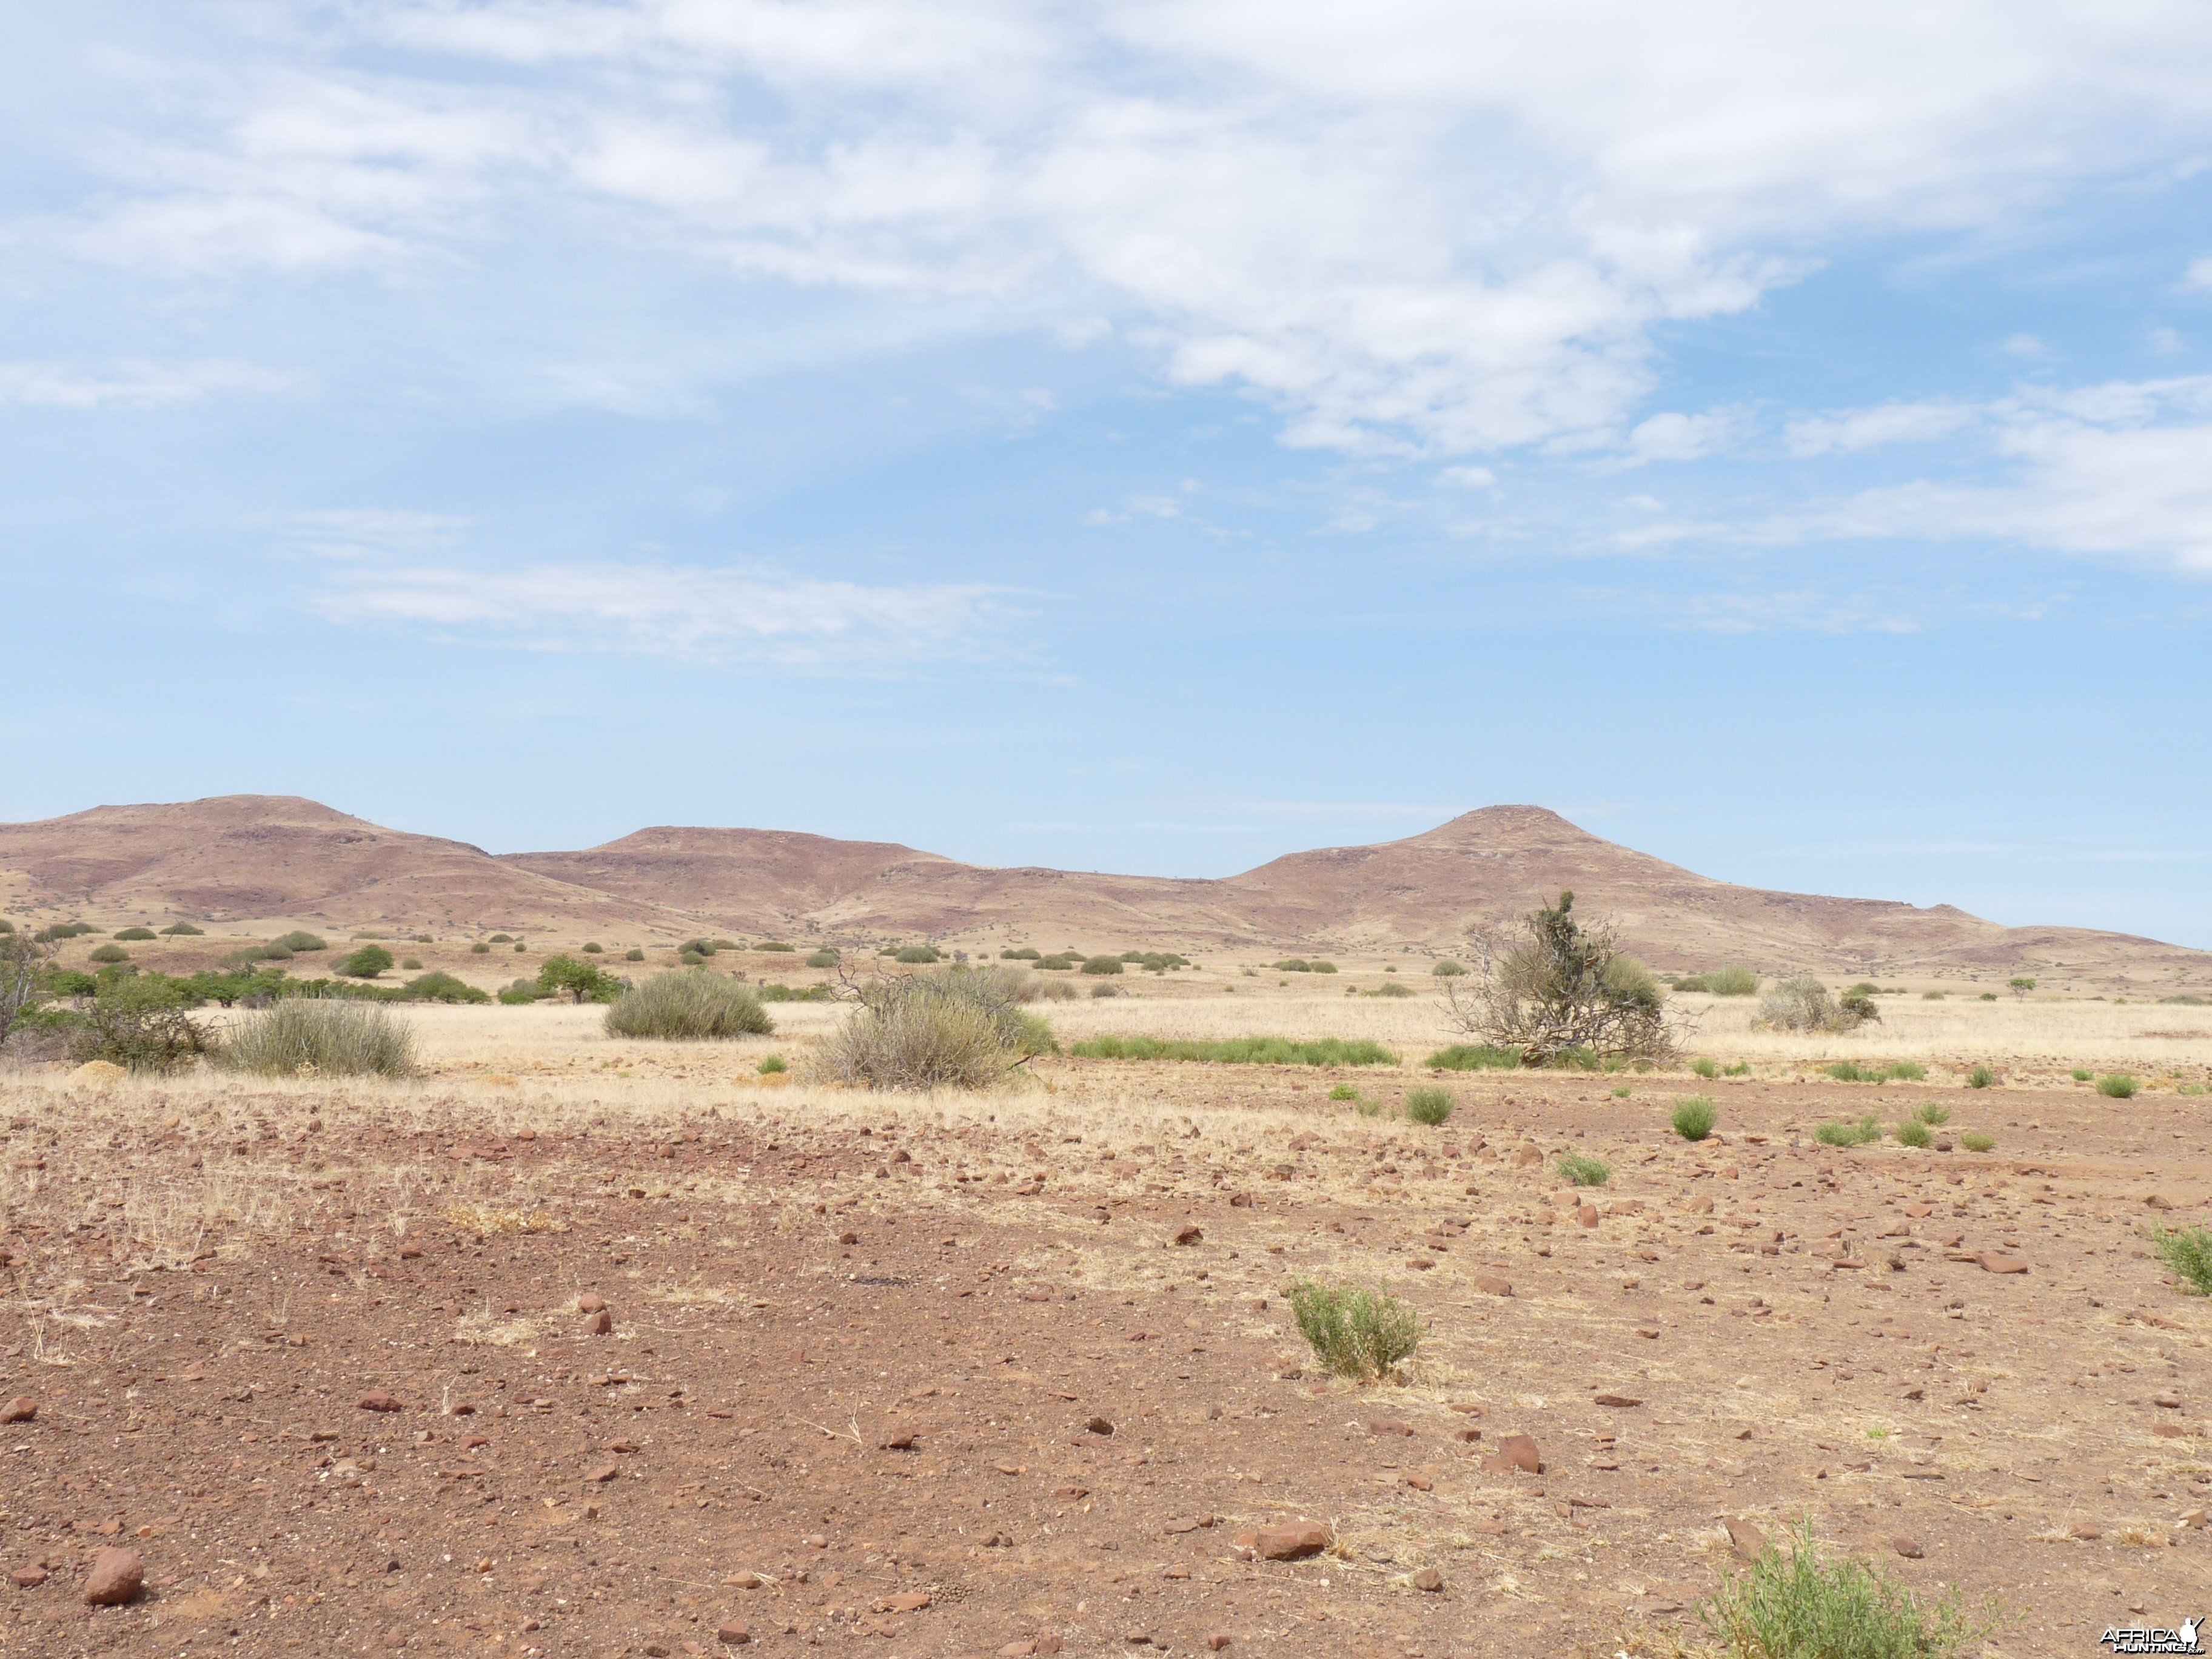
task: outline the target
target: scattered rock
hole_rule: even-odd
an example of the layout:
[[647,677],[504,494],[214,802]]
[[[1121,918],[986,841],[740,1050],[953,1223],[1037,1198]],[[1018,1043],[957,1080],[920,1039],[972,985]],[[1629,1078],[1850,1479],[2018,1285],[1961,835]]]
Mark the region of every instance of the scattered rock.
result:
[[913,1613],[929,1607],[932,1597],[926,1592],[907,1592],[888,1597],[888,1610],[901,1613]]
[[585,1474],[584,1479],[586,1483],[604,1483],[617,1479],[619,1472],[617,1465],[611,1461],[595,1465]]
[[1514,1293],[1510,1282],[1501,1276],[1487,1273],[1478,1273],[1474,1276],[1472,1282],[1474,1289],[1482,1293],[1504,1297],[1511,1297]]
[[357,1403],[359,1409],[377,1413],[396,1413],[404,1409],[401,1401],[383,1389],[374,1389],[364,1395]]
[[2160,1391],[2152,1396],[2152,1403],[2156,1407],[2166,1409],[2179,1409],[2181,1402],[2178,1395],[2170,1391]]
[[1202,1229],[1194,1224],[1185,1224],[1176,1233],[1174,1243],[1179,1246],[1188,1246],[1196,1244],[1203,1239]]
[[138,1595],[143,1582],[143,1565],[137,1552],[116,1548],[104,1548],[97,1553],[85,1583],[83,1599],[87,1605],[100,1607],[120,1606],[129,1602]]
[[1421,1569],[1411,1575],[1407,1581],[1412,1589],[1426,1593],[1437,1593],[1444,1589],[1444,1578],[1438,1568],[1431,1565]]
[[1538,1446],[1532,1437],[1523,1434],[1504,1436],[1495,1443],[1495,1452],[1482,1463],[1485,1468],[1501,1473],[1518,1471],[1531,1474],[1542,1474],[1543,1466]]
[[605,1310],[608,1305],[604,1298],[597,1293],[585,1292],[576,1298],[575,1305],[578,1311],[586,1314],[593,1314]]
[[722,1582],[725,1586],[741,1589],[750,1590],[767,1587],[770,1581],[757,1572],[744,1571],[727,1576]]
[[1370,1433],[1376,1436],[1410,1437],[1415,1432],[1409,1425],[1399,1420],[1389,1419],[1370,1419],[1367,1425]]
[[1579,1224],[1586,1228],[1595,1228],[1599,1224],[1599,1212],[1595,1204],[1584,1203],[1579,1206],[1577,1213]]
[[1891,1540],[1893,1549],[1898,1556],[1905,1559],[1917,1560],[1924,1559],[1924,1549],[1917,1539],[1900,1534]]
[[588,1334],[595,1335],[605,1335],[612,1334],[613,1322],[611,1311],[603,1308],[590,1316],[586,1328]]
[[[10,1583],[21,1589],[34,1588],[45,1583],[49,1576],[47,1570],[41,1565],[34,1563],[13,1570],[9,1576]],[[2185,1520],[2181,1524],[2189,1524]]]
[[1739,1559],[1747,1563],[1756,1562],[1771,1547],[1764,1533],[1752,1522],[1740,1518],[1727,1518],[1723,1523],[1733,1550]]
[[1600,1407],[1617,1408],[1633,1408],[1644,1405],[1642,1399],[1617,1393],[1607,1392],[1595,1395],[1593,1403]]
[[889,1434],[878,1442],[878,1449],[887,1450],[911,1450],[916,1448],[918,1435],[911,1431],[898,1431]]
[[1102,1436],[1112,1436],[1115,1431],[1114,1425],[1102,1416],[1093,1416],[1088,1419],[1085,1426],[1088,1432]]
[[25,1395],[10,1399],[0,1409],[0,1425],[31,1422],[35,1419],[39,1407],[37,1400]]
[[1524,1168],[1534,1165],[1541,1161],[1541,1153],[1534,1145],[1524,1145],[1515,1153],[1514,1163],[1516,1168]]
[[1225,1632],[1216,1632],[1208,1636],[1206,1639],[1206,1645],[1210,1650],[1218,1652],[1232,1645],[1233,1638]]
[[830,1542],[825,1535],[817,1534],[805,1535],[801,1540],[802,1547],[816,1550],[827,1550]]
[[857,1231],[848,1230],[840,1233],[838,1241],[841,1246],[856,1246],[860,1241]]
[[2023,1274],[2029,1271],[2029,1264],[2023,1259],[1995,1252],[1983,1252],[1978,1258],[1984,1270],[1994,1274]]
[[717,1640],[729,1645],[741,1645],[750,1643],[752,1638],[749,1627],[744,1621],[732,1620],[721,1622],[717,1630]]
[[1269,1560],[1294,1560],[1318,1553],[1328,1547],[1329,1530],[1320,1523],[1301,1520],[1261,1529],[1257,1533],[1254,1547],[1262,1559]]

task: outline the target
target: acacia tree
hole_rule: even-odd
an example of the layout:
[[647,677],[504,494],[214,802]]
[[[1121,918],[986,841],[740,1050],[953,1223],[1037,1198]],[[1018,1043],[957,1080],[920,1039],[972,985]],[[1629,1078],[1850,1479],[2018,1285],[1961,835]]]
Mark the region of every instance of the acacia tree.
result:
[[1614,927],[1606,921],[1585,927],[1571,915],[1574,895],[1565,890],[1555,905],[1540,907],[1521,919],[1520,938],[1504,942],[1480,934],[1474,972],[1444,981],[1443,1000],[1453,1028],[1492,1046],[1518,1049],[1524,1066],[1547,1066],[1573,1049],[1603,1057],[1662,1060],[1673,1057],[1678,1044],[1665,1014],[1665,992],[1648,969],[1620,950]]
[[50,940],[11,931],[0,938],[0,1043],[3,1043],[18,1017],[36,1006],[40,994],[40,980],[57,948]]

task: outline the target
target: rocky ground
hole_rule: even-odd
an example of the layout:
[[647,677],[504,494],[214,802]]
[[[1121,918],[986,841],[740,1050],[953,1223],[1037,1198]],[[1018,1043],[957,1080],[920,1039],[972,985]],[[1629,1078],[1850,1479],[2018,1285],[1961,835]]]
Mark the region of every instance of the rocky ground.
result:
[[[2002,1608],[1993,1654],[2092,1654],[2106,1628],[2212,1611],[2206,1304],[2179,1295],[2145,1248],[2144,1224],[2202,1215],[2209,1171],[2186,1099],[1650,1079],[1475,1077],[1439,1129],[1363,1116],[1322,1097],[1328,1073],[1063,1061],[1029,1093],[957,1104],[738,1086],[746,1067],[690,1060],[653,1105],[441,1078],[409,1088],[0,1079],[0,1653],[649,1655],[816,1651],[894,1658],[1217,1650],[1250,1656],[1666,1654],[1696,1638],[1695,1603],[1793,1522],[1909,1582]],[[1316,1375],[1283,1301],[1299,1275],[1377,1282],[1419,1306],[1429,1334],[1406,1380],[1364,1389]],[[1999,1154],[1814,1146],[1819,1121],[1937,1099],[2002,1133]],[[1721,1098],[1723,1133],[1696,1146],[1668,1134],[1667,1104],[1694,1087]],[[86,1604],[101,1551],[134,1553],[143,1585],[118,1606]],[[1563,1149],[1610,1161],[1604,1187],[1563,1191],[1553,1164]]]

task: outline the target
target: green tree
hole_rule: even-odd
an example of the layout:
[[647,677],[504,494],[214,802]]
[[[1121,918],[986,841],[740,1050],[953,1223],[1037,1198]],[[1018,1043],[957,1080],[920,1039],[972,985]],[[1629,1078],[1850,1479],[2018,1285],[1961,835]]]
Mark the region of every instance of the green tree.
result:
[[2035,978],[2028,976],[2014,976],[2008,981],[2008,986],[2017,999],[2024,999],[2027,994],[2036,988],[2037,981]]
[[367,944],[354,951],[335,965],[332,971],[342,976],[373,980],[393,966],[395,960],[392,953],[379,945]]
[[611,1002],[623,988],[620,981],[604,972],[596,964],[564,955],[550,957],[542,965],[537,982],[546,994],[568,994],[578,1006],[591,1001]]

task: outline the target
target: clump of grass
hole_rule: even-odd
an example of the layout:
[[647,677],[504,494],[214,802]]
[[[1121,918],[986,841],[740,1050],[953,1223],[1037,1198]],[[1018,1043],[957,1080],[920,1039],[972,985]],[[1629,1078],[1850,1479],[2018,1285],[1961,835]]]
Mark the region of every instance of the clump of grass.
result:
[[1593,1187],[1604,1185],[1609,1179],[1612,1172],[1611,1166],[1602,1159],[1589,1154],[1568,1153],[1559,1157],[1555,1167],[1561,1179],[1576,1187]]
[[320,1075],[379,1076],[392,1079],[412,1078],[418,1070],[412,1026],[380,1005],[347,1000],[327,1000],[292,998],[246,1017],[228,1036],[215,1057],[225,1069],[274,1076],[288,1076],[311,1070]]
[[1422,1063],[1428,1069],[1475,1071],[1491,1069],[1518,1069],[1522,1060],[1518,1050],[1489,1044],[1455,1044],[1431,1054]]
[[1971,1089],[1982,1090],[1992,1086],[1997,1079],[1995,1072],[1986,1065],[1976,1065],[1966,1073],[1966,1086]]
[[1700,1057],[1691,1063],[1690,1070],[1696,1075],[1706,1080],[1711,1080],[1720,1076],[1720,1069],[1717,1061],[1709,1057]]
[[686,969],[663,973],[623,992],[608,1008],[603,1024],[610,1036],[676,1040],[725,1038],[771,1033],[775,1025],[752,990],[733,980],[716,974]]
[[1994,1138],[1986,1133],[1973,1131],[1962,1133],[1960,1138],[1961,1146],[1968,1152],[1984,1154],[1993,1150],[1996,1144]]
[[1692,1096],[1677,1101],[1672,1113],[1671,1122],[1674,1131],[1686,1141],[1698,1142],[1708,1138],[1716,1126],[1717,1115],[1714,1102],[1708,1097]]
[[1747,967],[1732,966],[1722,968],[1705,975],[1706,991],[1718,996],[1748,996],[1757,994],[1760,982],[1759,975]]
[[1728,1077],[1747,1076],[1752,1073],[1751,1064],[1747,1061],[1740,1061],[1723,1068],[1721,1075]]
[[1814,1131],[1814,1139],[1821,1145],[1840,1147],[1850,1147],[1878,1142],[1881,1138],[1882,1133],[1879,1121],[1871,1113],[1855,1122],[1837,1121],[1820,1123]]
[[2135,1077],[2125,1073],[2113,1073],[2100,1077],[2096,1080],[2095,1090],[2100,1095],[2116,1099],[2130,1099],[2136,1093],[2139,1086]]
[[875,1090],[984,1089],[1009,1081],[1030,1058],[1058,1050],[1047,1022],[1022,1007],[1032,982],[1025,973],[953,969],[935,975],[896,977],[864,989],[858,1004],[820,1053],[820,1071],[831,1081]]
[[1815,1547],[1808,1520],[1792,1528],[1788,1554],[1770,1547],[1744,1575],[1734,1576],[1697,1608],[1698,1617],[1729,1659],[1953,1659],[1980,1650],[1981,1642],[1999,1623],[1993,1603],[1977,1615],[1966,1612],[1954,1592],[1924,1597],[1881,1570],[1847,1557],[1825,1560]]
[[116,931],[112,936],[114,939],[134,942],[153,940],[157,937],[152,929],[141,926],[136,926]]
[[1361,1116],[1367,1118],[1375,1118],[1381,1115],[1383,1109],[1380,1100],[1358,1096],[1355,1099],[1355,1107]]
[[1629,1097],[1632,1092],[1631,1086],[1622,1085],[1614,1088],[1612,1091],[1613,1097],[1619,1099],[1624,1099]]
[[2154,1225],[2148,1232],[2156,1251],[2172,1273],[2185,1294],[2197,1296],[2212,1295],[2212,1231],[2198,1225],[2170,1230]]
[[1300,1280],[1290,1288],[1289,1301],[1299,1328],[1322,1365],[1332,1374],[1364,1382],[1385,1377],[1416,1353],[1424,1333],[1417,1310],[1380,1290],[1354,1285],[1328,1285],[1314,1280]]
[[2094,1074],[2090,1067],[2077,1066],[2071,1069],[2070,1073],[2071,1079],[2077,1082],[2089,1082]]
[[1396,1065],[1400,1056],[1372,1041],[1328,1039],[1297,1042],[1278,1037],[1237,1038],[1218,1041],[1166,1040],[1146,1037],[1104,1036],[1075,1043],[1070,1054],[1085,1058],[1133,1060],[1165,1060],[1207,1063],[1331,1066]]
[[1407,1118],[1416,1123],[1431,1127],[1440,1125],[1448,1120],[1455,1109],[1455,1102],[1450,1091],[1441,1087],[1420,1086],[1407,1091],[1404,1098],[1404,1109]]
[[1092,986],[1090,990],[1090,995],[1094,999],[1109,999],[1125,994],[1121,987],[1102,981]]
[[1924,1123],[1939,1127],[1948,1122],[1951,1115],[1950,1109],[1937,1104],[1925,1103],[1915,1109],[1913,1115]]
[[[179,921],[165,927],[159,931],[166,936],[192,937],[204,936],[204,930],[191,923]],[[9,928],[0,928],[0,931],[13,931]]]
[[1395,999],[1409,999],[1419,995],[1409,985],[1390,980],[1372,989],[1358,993],[1363,996]]
[[763,1076],[786,1073],[788,1069],[787,1063],[779,1055],[771,1054],[763,1058],[757,1065],[757,1072]]
[[1929,1126],[1918,1116],[1911,1116],[1899,1122],[1894,1129],[1894,1135],[1899,1144],[1911,1147],[1924,1149],[1931,1144],[1932,1135]]
[[1334,1102],[1352,1101],[1359,1098],[1359,1091],[1355,1086],[1346,1083],[1340,1083],[1330,1090],[1327,1097]]
[[1930,990],[1922,993],[1921,1000],[1927,1001],[1933,1001],[1947,1000],[1948,993],[1939,990]]
[[1898,1060],[1885,1066],[1866,1066],[1851,1060],[1840,1060],[1825,1067],[1826,1074],[1838,1081],[1858,1083],[1879,1083],[1904,1080],[1919,1081],[1925,1079],[1925,1068],[1916,1062]]

